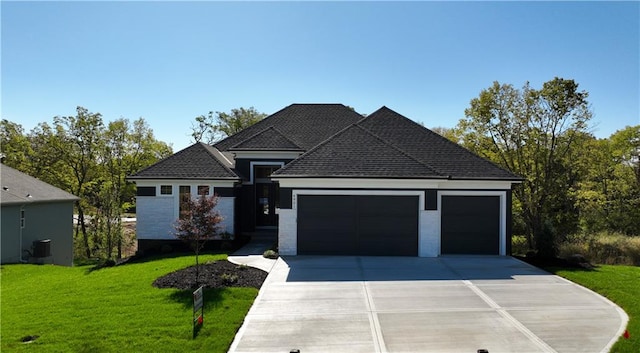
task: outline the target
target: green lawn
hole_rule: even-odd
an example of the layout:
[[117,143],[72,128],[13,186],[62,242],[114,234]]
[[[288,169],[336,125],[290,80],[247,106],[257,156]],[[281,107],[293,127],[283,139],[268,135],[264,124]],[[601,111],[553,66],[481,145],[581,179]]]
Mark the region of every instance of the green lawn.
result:
[[[194,264],[193,255],[160,259],[91,271],[91,266],[63,267],[48,265],[3,265],[1,272],[1,342],[0,351],[7,352],[182,352],[188,351],[226,352],[258,292],[256,288],[231,288],[205,291],[205,316],[204,325],[197,338],[192,340],[192,300],[190,291],[153,288],[152,283],[157,277]],[[226,259],[226,255],[201,255],[201,262],[217,259]],[[30,344],[21,343],[21,339],[28,335],[41,336]]]
[[602,265],[592,270],[569,269],[563,268],[545,268],[547,270],[588,288],[606,297],[621,307],[628,315],[630,319],[627,328],[630,334],[630,339],[620,338],[616,344],[612,348],[611,352],[630,353],[635,353],[640,352],[640,267],[628,266],[622,266]]

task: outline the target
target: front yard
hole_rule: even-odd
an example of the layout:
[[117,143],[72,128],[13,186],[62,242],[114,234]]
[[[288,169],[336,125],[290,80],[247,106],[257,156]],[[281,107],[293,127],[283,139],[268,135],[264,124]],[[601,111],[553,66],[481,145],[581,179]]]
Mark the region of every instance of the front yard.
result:
[[[194,264],[194,255],[189,255],[129,264],[92,271],[91,266],[63,267],[48,265],[3,265],[0,272],[1,284],[1,343],[0,350],[8,352],[180,352],[190,351],[226,352],[258,292],[257,288],[226,288],[205,290],[205,308],[204,325],[197,338],[192,340],[192,298],[190,290],[160,289],[152,286],[153,281],[160,276]],[[201,262],[226,259],[226,255],[200,255]],[[22,341],[36,337],[30,344]]]

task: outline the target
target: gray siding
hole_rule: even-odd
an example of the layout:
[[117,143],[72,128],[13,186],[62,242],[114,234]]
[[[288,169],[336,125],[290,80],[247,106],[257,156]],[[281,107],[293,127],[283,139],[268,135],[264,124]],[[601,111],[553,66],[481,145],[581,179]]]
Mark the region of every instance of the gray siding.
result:
[[[22,249],[32,250],[32,241],[50,239],[51,257],[40,259],[31,259],[30,262],[38,261],[60,265],[73,266],[73,201],[64,201],[66,202],[42,203],[25,205],[25,226],[22,230]],[[20,205],[2,206],[2,263],[12,263],[19,262],[21,254],[20,243]]]
[[1,213],[1,229],[0,227],[1,241],[0,247],[1,251],[1,257],[0,259],[2,263],[17,263],[20,259],[20,246],[19,242],[20,232],[20,205],[9,205],[7,206],[2,206]]

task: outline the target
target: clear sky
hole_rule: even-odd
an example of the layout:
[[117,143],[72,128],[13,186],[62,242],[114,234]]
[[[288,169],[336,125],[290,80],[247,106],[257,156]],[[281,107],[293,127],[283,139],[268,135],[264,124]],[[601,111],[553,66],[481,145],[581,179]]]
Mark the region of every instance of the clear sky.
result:
[[190,145],[190,126],[196,116],[212,111],[229,111],[233,108],[254,106],[258,111],[270,114],[292,103],[344,103],[367,115],[384,105],[428,127],[454,127],[472,99],[495,81],[521,86],[528,80],[535,89],[556,76],[574,80],[589,93],[594,117],[591,126],[596,137],[606,137],[625,126],[640,124],[640,2],[207,2],[1,2],[1,117],[21,124],[27,131],[57,115],[74,115],[77,105],[102,114],[106,122],[122,117],[133,120],[144,116],[160,140],[173,144],[174,152]]

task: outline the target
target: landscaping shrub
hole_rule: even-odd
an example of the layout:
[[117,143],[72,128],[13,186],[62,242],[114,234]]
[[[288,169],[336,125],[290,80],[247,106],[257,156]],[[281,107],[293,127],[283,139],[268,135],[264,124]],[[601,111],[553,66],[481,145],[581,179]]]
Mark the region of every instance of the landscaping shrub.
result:
[[269,249],[270,250],[266,250],[263,254],[263,257],[270,259],[277,259],[279,255],[278,254],[278,253],[273,250]]
[[563,258],[568,258],[573,255],[580,254],[593,263],[602,264],[619,264],[640,266],[640,237],[632,237],[617,233],[600,232],[592,235],[571,237],[565,242],[559,246],[559,256]]
[[523,256],[530,250],[527,244],[527,241],[526,236],[522,235],[513,235],[512,238],[512,254],[514,255],[518,255]]

